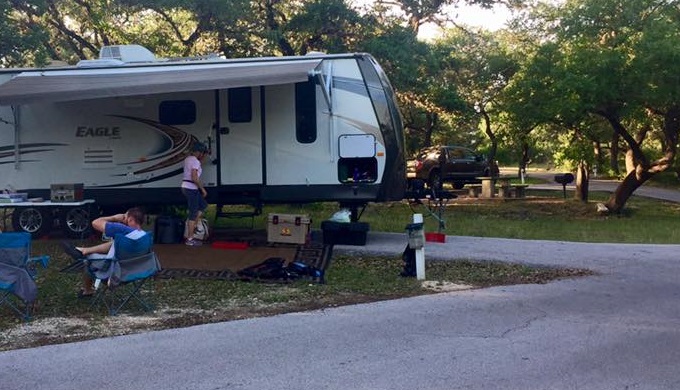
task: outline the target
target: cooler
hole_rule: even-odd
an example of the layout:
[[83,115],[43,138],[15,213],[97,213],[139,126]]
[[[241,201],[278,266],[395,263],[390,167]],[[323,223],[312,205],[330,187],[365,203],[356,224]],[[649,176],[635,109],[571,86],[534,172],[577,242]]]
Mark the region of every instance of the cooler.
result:
[[276,214],[272,213],[268,215],[267,234],[267,238],[268,242],[281,243],[304,244],[310,231],[310,219],[308,215],[282,214]]

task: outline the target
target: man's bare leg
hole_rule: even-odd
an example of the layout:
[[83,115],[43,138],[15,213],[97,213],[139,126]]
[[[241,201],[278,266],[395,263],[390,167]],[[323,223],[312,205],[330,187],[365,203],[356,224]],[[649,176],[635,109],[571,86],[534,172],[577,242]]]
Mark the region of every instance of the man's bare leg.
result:
[[[113,244],[113,241],[109,241],[95,246],[89,247],[75,247],[85,256],[92,254],[107,254]],[[83,285],[81,294],[85,296],[94,294],[95,290],[94,287],[94,283],[89,273],[85,270],[82,277]]]
[[85,270],[83,273],[82,281],[83,281],[82,295],[91,295],[95,293],[94,287],[94,283],[88,272]]
[[75,247],[85,256],[87,256],[91,254],[107,254],[109,251],[113,243],[113,241],[109,241],[98,245],[90,247]]

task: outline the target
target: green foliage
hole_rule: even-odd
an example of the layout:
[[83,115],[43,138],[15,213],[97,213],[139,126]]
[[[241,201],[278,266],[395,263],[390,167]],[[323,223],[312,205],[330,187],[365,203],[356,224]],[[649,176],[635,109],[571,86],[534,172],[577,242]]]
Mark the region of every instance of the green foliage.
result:
[[351,51],[365,38],[366,30],[364,21],[356,11],[350,8],[344,0],[315,0],[304,4],[300,12],[292,17],[286,26],[291,42],[296,42],[296,52],[302,54],[312,51],[321,51],[331,53],[341,53]]
[[[612,122],[620,122],[629,135],[621,145],[624,153],[638,133],[644,135],[639,146],[650,163],[666,166],[678,141],[673,119],[663,115],[680,107],[680,23],[675,2],[656,0],[569,0],[560,5],[535,2],[510,30],[495,32],[463,30],[452,26],[441,40],[429,43],[418,41],[417,32],[423,22],[443,20],[443,7],[456,1],[414,1],[378,2],[359,8],[343,0],[265,1],[174,0],[49,2],[0,0],[0,66],[45,65],[52,59],[74,63],[80,59],[96,57],[102,45],[136,43],[147,47],[160,57],[192,56],[215,53],[229,57],[303,54],[313,50],[328,52],[365,51],[372,53],[387,72],[397,92],[406,129],[409,153],[434,143],[470,145],[505,162],[517,162],[528,147],[531,160],[543,161],[554,156],[558,162],[586,160],[594,166],[592,144],[600,144],[607,153],[612,139]],[[490,0],[468,1],[488,7],[501,2]],[[509,6],[527,5],[512,0]],[[484,119],[489,119],[489,133],[484,126]]]
[[35,23],[28,25],[21,22],[21,8],[27,8],[38,14],[42,13],[45,5],[38,1],[29,3],[17,2],[5,0],[0,0],[0,67],[6,67],[28,65],[35,65],[40,66],[46,64],[48,56],[40,43],[48,34],[48,30]]

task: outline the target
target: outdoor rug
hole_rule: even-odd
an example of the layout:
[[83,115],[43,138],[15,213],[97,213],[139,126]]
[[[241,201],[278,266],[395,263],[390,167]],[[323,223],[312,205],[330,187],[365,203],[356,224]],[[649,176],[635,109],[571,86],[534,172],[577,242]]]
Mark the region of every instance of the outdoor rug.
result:
[[332,246],[325,245],[321,242],[313,241],[302,245],[278,243],[267,243],[266,236],[256,230],[243,232],[213,233],[212,241],[244,242],[248,244],[247,249],[224,249],[212,247],[209,242],[201,246],[187,246],[183,244],[155,244],[154,249],[159,259],[162,269],[158,276],[160,278],[183,278],[225,280],[243,279],[236,274],[243,269],[263,262],[268,259],[276,258],[285,260],[285,265],[295,261],[315,268],[323,272],[329,267],[332,254]]

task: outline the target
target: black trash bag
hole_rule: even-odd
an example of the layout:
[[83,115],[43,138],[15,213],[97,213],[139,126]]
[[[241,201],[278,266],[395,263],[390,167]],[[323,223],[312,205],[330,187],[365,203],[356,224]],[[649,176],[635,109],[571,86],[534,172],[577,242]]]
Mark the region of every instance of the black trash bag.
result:
[[237,272],[238,276],[251,279],[267,279],[274,280],[287,279],[289,278],[289,274],[284,266],[285,259],[277,257],[271,257],[258,264],[247,267]]

